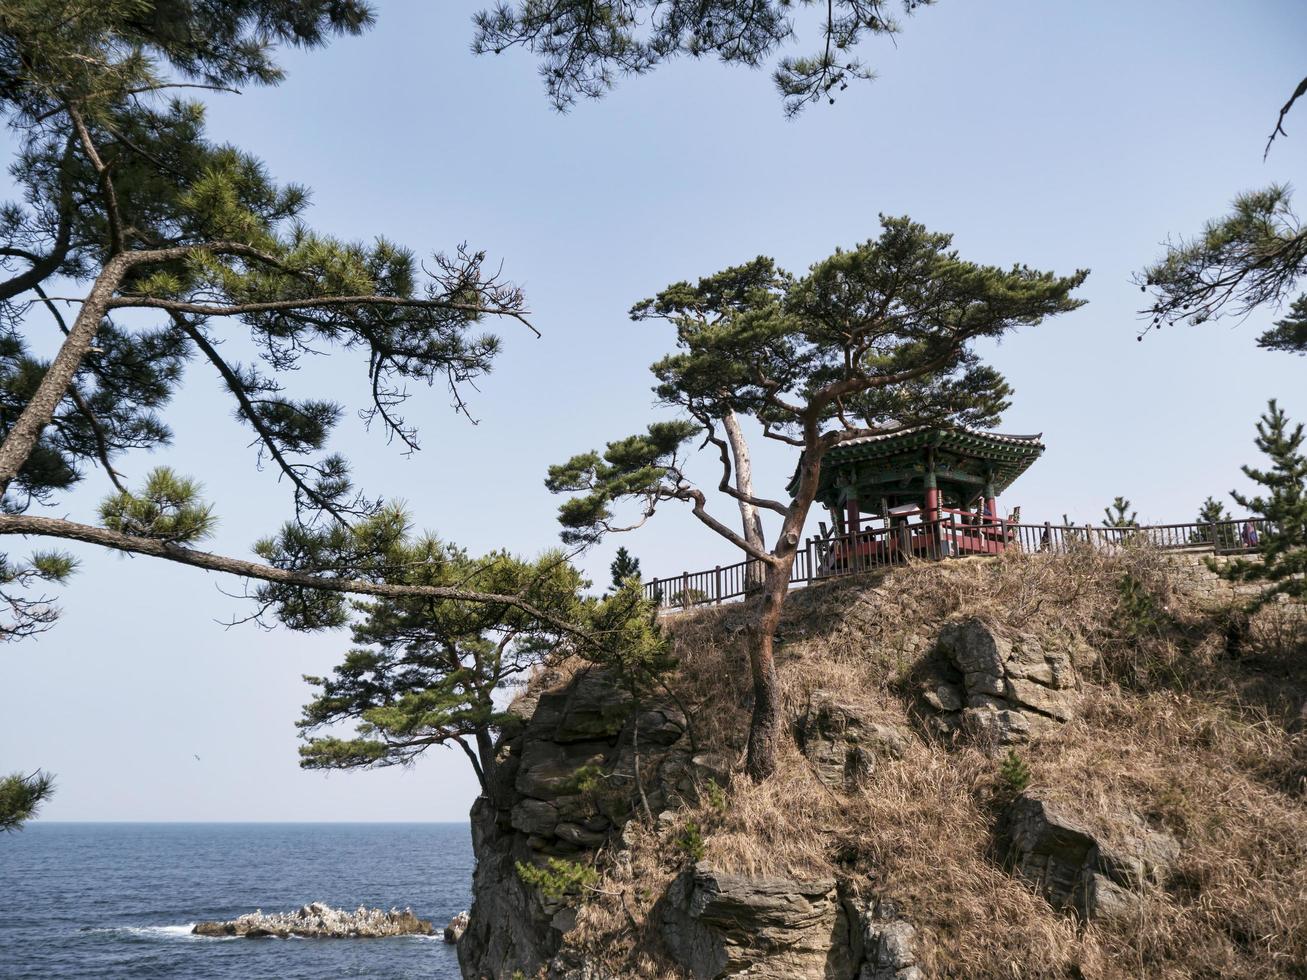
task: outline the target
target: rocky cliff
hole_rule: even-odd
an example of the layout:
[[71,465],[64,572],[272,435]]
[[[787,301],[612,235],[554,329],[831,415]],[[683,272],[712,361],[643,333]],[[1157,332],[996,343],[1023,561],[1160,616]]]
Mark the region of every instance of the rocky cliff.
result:
[[881,578],[827,585],[795,594],[780,636],[779,665],[793,738],[777,776],[758,786],[737,775],[749,702],[740,638],[751,611],[746,604],[682,615],[666,622],[679,664],[661,696],[635,703],[603,669],[571,663],[538,678],[513,708],[519,722],[504,733],[493,789],[474,806],[475,904],[458,952],[465,978],[591,980],[625,977],[753,978],[759,980],[916,980],[926,977],[1307,976],[1307,738],[1298,719],[1307,706],[1307,646],[1302,609],[1279,607],[1244,622],[1205,569],[1148,557],[1035,556],[898,570]]

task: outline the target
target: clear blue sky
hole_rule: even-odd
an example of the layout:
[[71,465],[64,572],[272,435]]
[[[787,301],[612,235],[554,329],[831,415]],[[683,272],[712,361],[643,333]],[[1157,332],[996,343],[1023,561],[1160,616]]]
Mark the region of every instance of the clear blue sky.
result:
[[[348,238],[383,234],[425,253],[467,242],[488,249],[526,289],[544,339],[504,325],[505,353],[472,402],[478,427],[456,418],[443,391],[421,392],[408,413],[424,423],[424,452],[406,459],[349,419],[340,440],[369,487],[408,501],[422,524],[475,550],[504,546],[531,553],[556,543],[555,501],[541,486],[546,465],[644,426],[652,414],[647,365],[670,347],[666,330],[627,321],[629,305],[665,286],[765,252],[793,270],[877,233],[877,213],[904,214],[949,232],[965,258],[1067,271],[1089,266],[1085,309],[1014,336],[991,354],[1017,390],[1005,430],[1045,433],[1048,453],[1003,499],[1031,518],[1097,520],[1114,494],[1127,494],[1147,521],[1190,520],[1202,498],[1245,485],[1237,467],[1252,459],[1253,424],[1269,395],[1307,419],[1306,361],[1257,349],[1253,340],[1273,316],[1153,334],[1136,344],[1142,295],[1128,281],[1170,234],[1194,232],[1238,192],[1307,173],[1307,107],[1298,108],[1265,164],[1261,152],[1277,110],[1306,70],[1307,9],[1295,0],[1051,3],[1046,0],[943,1],[908,21],[898,43],[865,46],[881,77],[787,123],[766,73],[684,62],[622,85],[608,98],[562,116],[550,111],[528,55],[470,56],[472,4],[380,3],[377,29],[311,54],[288,52],[285,85],[211,100],[210,132],[262,155],[275,175],[313,188],[315,226]],[[294,721],[308,691],[299,675],[329,671],[348,638],[218,626],[249,607],[223,594],[241,583],[183,568],[80,549],[84,568],[65,593],[65,619],[46,637],[1,649],[0,771],[46,766],[60,777],[48,819],[462,820],[475,792],[462,754],[440,751],[411,770],[321,775],[297,769]],[[133,479],[161,461],[203,480],[223,522],[213,548],[239,554],[286,516],[289,497],[271,472],[260,472],[215,378],[198,364],[172,412],[176,448],[123,466]],[[729,547],[671,508],[626,542],[651,574],[735,561]],[[335,355],[302,372],[297,390],[359,402],[365,395],[363,364]],[[778,494],[794,459],[771,443],[758,448],[758,484]],[[96,473],[56,510],[88,520],[105,487]],[[584,560],[602,581],[615,541]]]

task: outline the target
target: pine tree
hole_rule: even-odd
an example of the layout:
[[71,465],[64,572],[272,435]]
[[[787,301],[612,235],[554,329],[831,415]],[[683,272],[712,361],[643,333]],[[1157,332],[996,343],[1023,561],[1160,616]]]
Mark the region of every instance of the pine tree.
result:
[[1265,583],[1266,587],[1257,604],[1262,604],[1279,595],[1301,598],[1307,597],[1307,456],[1304,452],[1304,425],[1291,423],[1273,398],[1257,424],[1256,446],[1269,460],[1269,468],[1241,467],[1246,476],[1266,490],[1266,496],[1248,497],[1237,492],[1231,493],[1238,504],[1264,520],[1258,542],[1259,562],[1238,560],[1221,570],[1228,579],[1241,582]]
[[[540,70],[551,102],[564,110],[581,98],[599,98],[611,89],[620,76],[645,73],[678,57],[716,58],[726,64],[758,66],[796,35],[793,0],[758,0],[745,4],[727,0],[629,0],[619,6],[598,5],[592,0],[556,0],[548,5],[527,0],[506,1],[476,16],[478,30],[474,51],[498,54],[512,47],[522,47],[541,58]],[[852,54],[857,45],[870,36],[894,36],[902,28],[891,12],[893,0],[831,0],[815,22],[823,47],[809,55],[778,58],[772,77],[783,98],[786,115],[791,116],[822,100],[832,104],[850,82],[871,79],[875,73]],[[908,15],[934,0],[901,0],[900,9]]]
[[1137,512],[1132,511],[1130,501],[1122,496],[1116,496],[1110,506],[1104,509],[1104,515],[1103,526],[1109,528],[1138,528]]
[[633,557],[623,545],[618,547],[614,561],[610,564],[611,582],[611,591],[616,592],[623,588],[627,581],[633,579],[639,584],[641,574],[640,563],[638,559]]
[[34,817],[40,806],[53,795],[53,777],[38,770],[28,776],[14,774],[0,778],[0,832],[11,832],[21,829],[24,823]]
[[1258,341],[1259,346],[1267,349],[1307,355],[1307,294],[1296,298],[1285,317],[1275,322],[1274,327],[1262,334]]
[[[290,487],[291,523],[306,535],[340,532],[381,512],[381,500],[356,485],[347,460],[330,447],[333,428],[345,415],[358,413],[409,450],[419,448],[418,431],[401,413],[409,390],[423,384],[448,386],[459,408],[463,387],[488,370],[500,346],[482,330],[487,317],[526,322],[522,294],[487,266],[482,252],[464,249],[426,260],[378,235],[367,244],[334,239],[309,227],[306,188],[276,182],[257,158],[206,133],[204,107],[185,90],[276,84],[283,74],[274,57],[279,46],[320,47],[336,36],[361,33],[372,24],[372,11],[362,0],[243,0],[239,3],[114,0],[72,5],[65,0],[11,0],[0,6],[0,114],[8,128],[15,199],[0,206],[0,535],[76,540],[268,581],[382,595],[365,538],[354,535],[328,574],[283,552],[277,565],[213,555],[191,548],[215,518],[192,478],[161,468],[132,489],[118,470],[125,453],[166,450],[172,438],[166,412],[190,360],[212,373],[231,397],[235,417],[255,444],[254,467],[272,469]],[[58,612],[41,588],[66,578],[75,565],[66,554],[44,550],[29,556],[0,555],[0,599],[11,614],[0,635],[21,636],[50,627]],[[303,357],[332,349],[356,358],[370,396],[361,407],[296,395],[290,390]],[[38,510],[98,470],[112,491],[95,524]],[[53,360],[33,354],[34,339],[62,331],[65,339]],[[254,354],[241,364],[224,352],[239,334]],[[66,320],[54,284],[76,301],[76,315]],[[161,322],[145,327],[136,311],[151,311]]]
[[[329,677],[305,677],[319,692],[306,707],[299,724],[306,743],[300,749],[301,767],[315,769],[354,769],[409,764],[432,746],[453,745],[465,753],[485,791],[490,787],[496,764],[494,736],[507,717],[497,696],[504,686],[519,679],[562,649],[569,634],[550,623],[517,610],[457,597],[458,587],[521,596],[533,606],[550,612],[557,622],[579,622],[582,617],[581,576],[562,554],[547,554],[531,562],[500,552],[478,557],[427,534],[412,541],[402,533],[402,521],[377,531],[389,539],[383,550],[392,569],[386,577],[391,584],[448,589],[454,596],[439,601],[423,595],[282,612],[284,618],[305,625],[350,625],[354,646]],[[357,723],[355,737],[340,737],[330,732],[344,720]]]
[[[753,704],[746,763],[753,779],[765,779],[775,768],[782,729],[773,646],[802,532],[815,496],[826,451],[879,425],[992,421],[1006,405],[1009,390],[999,373],[981,364],[972,344],[1083,305],[1071,295],[1088,273],[1081,271],[1065,278],[1019,266],[1001,269],[963,261],[951,247],[951,236],[931,232],[907,218],[882,218],[881,236],[816,263],[804,277],[790,275],[764,256],[693,283],[679,282],[633,307],[634,318],[662,320],[675,327],[678,351],[653,365],[661,401],[682,406],[690,417],[651,423],[645,431],[551,467],[545,484],[554,492],[574,494],[559,507],[564,541],[586,545],[634,525],[616,522],[613,507],[623,501],[639,505],[638,527],[669,499],[688,505],[694,517],[763,566],[764,578],[760,608],[749,633]],[[686,475],[686,455],[694,443],[714,444],[713,422],[729,412],[754,418],[767,436],[801,449],[795,496],[788,502],[742,494],[734,484],[730,453],[718,445],[722,472],[716,487],[730,498],[777,514],[782,523],[769,551],[759,547],[708,512],[708,496]],[[705,325],[700,311],[721,307],[724,296],[737,297],[742,310]]]
[[1230,524],[1231,516],[1222,503],[1214,497],[1209,496],[1203,502],[1194,521],[1201,526],[1190,535],[1190,542],[1197,544],[1215,544],[1218,548],[1231,546],[1236,536]]
[[[585,581],[563,555],[552,552],[530,562],[501,552],[478,558],[428,535],[412,541],[397,535],[385,549],[394,568],[388,582],[448,589],[452,597],[437,601],[423,594],[336,607],[331,617],[323,607],[301,611],[307,624],[350,625],[354,646],[328,677],[305,677],[318,691],[298,723],[305,744],[300,749],[300,766],[309,769],[361,769],[411,764],[434,746],[455,746],[465,754],[486,794],[498,792],[499,736],[513,720],[500,695],[539,666],[574,656],[607,668],[636,703],[671,665],[650,604],[635,580],[628,578],[616,592],[600,599],[581,596]],[[548,611],[549,620],[509,608],[459,597],[466,588],[521,596],[534,608]],[[341,722],[354,722],[357,730],[351,738],[333,734]],[[286,609],[282,618],[295,619],[295,613]]]

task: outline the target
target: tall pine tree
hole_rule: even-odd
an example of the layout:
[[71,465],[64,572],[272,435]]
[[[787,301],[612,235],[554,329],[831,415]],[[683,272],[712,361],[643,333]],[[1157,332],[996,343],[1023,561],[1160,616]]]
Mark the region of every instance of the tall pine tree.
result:
[[641,573],[640,563],[638,559],[632,556],[624,546],[619,546],[614,559],[610,565],[611,583],[612,592],[620,591],[631,579],[639,584]]
[[1225,576],[1234,581],[1266,584],[1258,603],[1265,603],[1280,594],[1296,598],[1307,597],[1307,456],[1304,452],[1304,425],[1291,423],[1273,398],[1257,424],[1256,447],[1268,458],[1269,468],[1241,467],[1246,476],[1265,489],[1265,494],[1249,497],[1237,492],[1231,493],[1237,503],[1265,521],[1258,542],[1259,561],[1238,560],[1221,570]]
[[1129,500],[1121,496],[1117,496],[1108,507],[1104,509],[1104,515],[1103,526],[1109,528],[1138,528],[1137,513],[1131,509],[1131,504]]
[[[791,276],[763,257],[698,281],[677,283],[632,310],[637,319],[655,317],[676,326],[678,351],[653,366],[663,401],[702,409],[686,418],[651,423],[646,430],[550,468],[546,484],[553,492],[574,494],[559,508],[565,541],[591,544],[611,532],[640,526],[667,500],[687,505],[695,518],[762,565],[764,577],[760,607],[750,629],[748,652],[753,699],[746,765],[753,779],[765,779],[775,768],[781,735],[780,708],[773,648],[793,566],[829,449],[885,425],[992,421],[1007,404],[1008,388],[996,371],[980,363],[974,344],[1082,305],[1071,296],[1088,272],[1062,277],[1021,266],[1000,268],[964,261],[952,247],[951,236],[932,232],[906,218],[882,218],[881,236],[817,262],[805,276]],[[787,502],[742,493],[734,483],[729,450],[712,427],[728,411],[755,419],[768,437],[801,450],[794,497]],[[770,549],[760,548],[709,512],[708,495],[691,480],[686,469],[689,448],[704,441],[717,447],[722,474],[715,487],[730,498],[779,515],[781,525]],[[747,309],[720,322],[705,325],[698,311],[747,281]],[[635,522],[618,522],[612,508],[623,501],[638,505]]]

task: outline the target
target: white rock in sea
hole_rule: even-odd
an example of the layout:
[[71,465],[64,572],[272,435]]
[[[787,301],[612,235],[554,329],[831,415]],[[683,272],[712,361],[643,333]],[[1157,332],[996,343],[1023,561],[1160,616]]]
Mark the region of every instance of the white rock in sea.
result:
[[410,908],[385,910],[360,907],[353,912],[332,908],[324,903],[314,902],[290,912],[264,914],[261,909],[229,921],[197,923],[192,930],[194,934],[219,937],[228,936],[251,938],[297,936],[315,938],[374,938],[407,935],[432,935],[435,930],[430,920],[419,919]]
[[470,920],[470,913],[465,910],[454,916],[444,930],[444,942],[451,944],[456,944],[468,927]]

